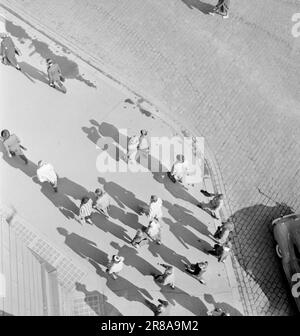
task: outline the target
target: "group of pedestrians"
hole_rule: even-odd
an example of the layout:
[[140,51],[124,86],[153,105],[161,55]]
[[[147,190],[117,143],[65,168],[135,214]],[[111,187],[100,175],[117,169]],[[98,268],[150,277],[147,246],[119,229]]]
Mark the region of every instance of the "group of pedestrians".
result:
[[[162,231],[163,203],[162,199],[155,195],[152,195],[148,206],[140,206],[138,209],[139,214],[147,216],[148,225],[138,229],[131,242],[132,246],[136,248],[153,243],[160,245],[162,244]],[[93,224],[92,218],[93,212],[98,212],[107,218],[110,217],[110,207],[112,202],[110,196],[103,190],[98,188],[91,194],[87,195],[83,195],[78,210],[78,221],[82,224]],[[216,243],[209,253],[216,256],[220,262],[223,262],[229,254],[231,249],[230,234],[234,229],[232,221],[226,221],[219,227],[213,237]],[[129,164],[136,162],[137,156],[147,158],[150,152],[150,143],[148,137],[148,130],[142,129],[139,135],[135,135],[129,139],[128,144],[127,159]],[[23,151],[27,149],[21,143],[20,139],[14,134],[12,134],[6,129],[1,132],[2,141],[9,158],[14,157],[19,157],[27,166],[29,162]],[[36,175],[40,183],[49,183],[53,189],[54,194],[59,192],[59,178],[52,164],[40,160],[37,165]],[[16,59],[16,55],[21,55],[20,51],[15,47],[11,37],[7,34],[0,34],[2,39],[1,46],[2,63],[10,64],[19,70],[22,70]],[[179,154],[167,175],[172,183],[184,184],[184,179],[189,173],[189,164],[184,155]],[[199,203],[197,206],[205,211],[214,218],[218,219],[217,213],[221,208],[223,204],[223,195],[210,193],[201,189],[202,194],[211,200],[207,203]],[[155,282],[162,286],[167,286],[173,289],[175,288],[175,268],[171,265],[158,263],[163,269],[159,274],[152,274]],[[46,59],[49,84],[52,88],[57,85],[63,92],[67,92],[62,83],[64,80],[60,67],[50,59]],[[208,261],[201,261],[188,265],[184,264],[184,271],[192,276],[202,284],[206,284],[203,276],[207,270],[208,266]],[[124,256],[113,255],[110,262],[108,263],[106,271],[113,279],[117,279],[118,275],[122,270],[124,266]],[[169,314],[169,302],[160,299],[154,315],[162,315]],[[221,9],[221,2],[226,10],[229,1],[219,1],[216,11]]]

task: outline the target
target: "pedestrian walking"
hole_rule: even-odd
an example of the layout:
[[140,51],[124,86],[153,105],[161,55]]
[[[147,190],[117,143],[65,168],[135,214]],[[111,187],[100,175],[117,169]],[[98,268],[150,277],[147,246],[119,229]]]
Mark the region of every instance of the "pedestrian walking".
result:
[[131,243],[135,248],[143,246],[149,243],[149,238],[147,233],[146,232],[147,228],[145,227],[142,228],[137,230],[136,234]]
[[150,199],[150,201],[149,205],[144,207],[140,207],[140,212],[146,214],[148,217],[150,222],[151,221],[154,219],[160,220],[161,219],[163,215],[162,210],[162,200],[155,195],[152,195]]
[[7,130],[3,130],[1,133],[1,137],[8,156],[10,158],[16,156],[20,157],[25,163],[26,165],[28,164],[28,160],[22,151],[27,149],[26,148],[22,146],[20,140],[15,134],[9,134],[11,133]]
[[111,203],[111,199],[109,195],[105,191],[100,189],[96,189],[95,191],[95,195],[96,197],[93,203],[93,208],[100,212],[101,213],[106,217],[109,217],[109,215],[108,211],[110,207]]
[[127,159],[128,163],[134,163],[136,162],[136,158],[138,150],[139,142],[139,137],[136,135],[135,135],[131,137],[128,142]]
[[170,172],[168,172],[168,175],[172,182],[174,183],[178,182],[182,183],[185,176],[188,175],[189,171],[189,164],[184,155],[178,155],[177,158],[176,162],[174,163]]
[[170,314],[171,306],[169,302],[164,300],[158,299],[159,304],[156,308],[154,312],[154,316],[170,316]]
[[139,155],[143,156],[145,158],[149,155],[150,149],[150,147],[148,137],[148,131],[146,130],[141,130],[140,133],[139,142],[137,148]]
[[65,81],[65,79],[62,74],[61,70],[58,64],[53,62],[53,60],[49,59],[46,60],[47,64],[47,69],[49,81],[49,85],[54,88],[56,83],[65,94],[67,91],[65,87],[65,86],[61,83]]
[[206,271],[208,266],[208,262],[206,261],[204,262],[198,262],[190,266],[186,266],[185,269],[185,271],[193,275],[200,283],[205,284],[207,284],[206,283],[203,278],[203,275]]
[[124,263],[124,257],[119,256],[115,255],[113,255],[112,259],[108,265],[106,271],[109,275],[110,274],[116,281],[118,273],[123,269]]
[[88,197],[83,197],[81,201],[81,203],[79,211],[79,219],[81,223],[81,224],[88,223],[92,225],[93,224],[91,219],[92,211],[93,207],[92,209],[93,201]]
[[209,14],[213,16],[216,14],[217,14],[221,15],[224,19],[229,17],[229,13],[230,0],[219,0],[218,3]]
[[224,203],[224,198],[223,194],[217,194],[209,193],[205,191],[200,191],[206,196],[212,198],[208,203],[204,203],[202,202],[197,205],[200,208],[208,213],[212,217],[216,219],[219,219],[216,214],[222,207]]
[[221,245],[223,245],[228,239],[231,232],[233,232],[234,228],[234,225],[231,220],[227,220],[226,222],[222,222],[222,225],[218,227],[213,237],[217,240],[218,240]]
[[52,165],[43,161],[39,161],[38,163],[37,174],[38,179],[41,183],[48,182],[53,188],[55,192],[59,192],[58,191],[57,187],[58,181],[57,175]]
[[148,227],[147,226],[146,232],[150,238],[154,241],[159,245],[161,245],[161,225],[158,219],[155,218],[151,220]]
[[216,244],[214,245],[213,249],[208,251],[208,253],[217,257],[218,258],[218,262],[225,262],[225,260],[228,256],[229,255],[232,248],[232,243],[229,241],[227,241],[224,245]]
[[153,274],[154,278],[156,282],[163,285],[164,286],[170,286],[173,290],[175,287],[175,278],[174,267],[169,265],[158,263],[158,265],[159,265],[165,268],[165,269],[164,273],[157,275]]
[[6,64],[10,64],[13,66],[18,70],[21,71],[21,68],[16,58],[16,55],[21,56],[21,52],[20,51],[15,45],[11,37],[6,33],[2,33],[0,34],[1,42],[1,51],[2,63],[8,65]]

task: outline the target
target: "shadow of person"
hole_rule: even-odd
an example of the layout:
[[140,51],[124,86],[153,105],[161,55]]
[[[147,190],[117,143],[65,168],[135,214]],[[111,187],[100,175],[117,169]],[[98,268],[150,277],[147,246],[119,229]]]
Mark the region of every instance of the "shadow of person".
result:
[[143,226],[143,225],[139,223],[138,219],[138,215],[137,215],[133,213],[125,213],[125,211],[120,208],[113,205],[111,205],[110,208],[109,213],[111,218],[116,219],[123,223],[125,225],[130,227],[135,230],[141,229]]
[[210,294],[204,294],[204,298],[207,303],[214,305],[215,308],[220,308],[227,313],[231,314],[229,315],[232,316],[243,316],[243,314],[241,314],[241,312],[232,306],[224,302],[216,302],[212,295]]
[[125,245],[121,247],[118,243],[112,241],[110,245],[118,251],[118,255],[122,255],[125,258],[124,263],[125,265],[134,267],[135,268],[142,274],[145,276],[151,276],[152,273],[158,274],[159,270],[157,269],[151,264],[137,254],[137,250],[131,247]]
[[81,257],[88,260],[90,262],[91,260],[101,265],[106,266],[109,260],[107,254],[96,247],[96,243],[80,236],[75,233],[70,233],[65,229],[61,227],[57,228],[58,233],[65,237],[65,244],[77,254]]
[[169,214],[178,222],[182,224],[181,225],[186,227],[190,226],[191,227],[203,235],[208,236],[211,234],[206,225],[204,225],[201,221],[197,219],[192,215],[191,216],[191,211],[182,206],[178,204],[174,204],[174,205],[169,202],[164,200],[163,202],[163,206],[167,209]]
[[[52,188],[48,182],[42,183],[38,180],[37,175],[37,170],[38,166],[30,160],[26,166],[22,160],[16,157],[8,158],[5,151],[3,147],[3,143],[1,141],[0,150],[3,154],[3,160],[10,166],[23,172],[27,176],[32,179],[33,182],[41,187],[41,191],[43,195],[51,201],[54,206],[58,208],[61,213],[69,219],[74,218],[77,213],[78,215],[78,207],[65,195],[59,189],[59,193],[54,193]],[[60,178],[58,181],[58,188],[60,189],[61,185],[60,184]]]
[[116,281],[107,273],[101,269],[101,268],[96,262],[91,262],[96,269],[96,273],[101,277],[107,279],[106,286],[118,296],[125,299],[129,301],[136,301],[141,303],[145,306],[145,296],[149,299],[153,300],[153,297],[149,294],[147,290],[136,286],[135,285],[118,274]]
[[[280,259],[277,256],[275,250],[275,243],[271,226],[272,221],[280,216],[293,213],[293,210],[287,205],[283,203],[278,203],[274,206],[267,206],[263,204],[258,204],[238,210],[229,218],[235,225],[235,229],[232,234],[232,242],[233,244],[232,251],[235,256],[237,263],[236,267],[240,267],[245,271],[249,278],[247,282],[257,284],[259,287],[253,295],[254,302],[259,299],[263,292],[267,298],[270,311],[278,311],[279,313],[285,310],[290,315],[294,315],[297,311],[288,286]],[[280,298],[283,305],[278,306],[278,298]],[[274,294],[275,289],[277,294]],[[265,312],[261,311],[262,315]]]
[[48,84],[48,79],[47,75],[43,72],[39,70],[33,66],[25,62],[21,62],[18,64],[20,64],[22,71],[23,74],[30,79],[33,79],[39,81],[43,83]]
[[158,257],[159,256],[163,259],[165,264],[171,265],[178,268],[182,270],[183,266],[183,264],[181,263],[189,264],[189,262],[187,258],[177,253],[168,247],[163,244],[159,245],[158,245],[154,243],[150,243],[148,248],[150,252],[154,257]]
[[185,5],[191,9],[197,9],[202,12],[202,13],[207,15],[213,11],[214,7],[213,5],[196,0],[181,0]]
[[96,128],[97,127],[91,126],[93,127],[82,127],[83,132],[87,134],[87,138],[92,142],[95,144],[97,144],[99,139],[101,138],[101,137]]
[[107,302],[107,296],[106,296],[95,290],[96,291],[88,291],[86,287],[86,285],[76,282],[75,287],[78,292],[82,292],[85,296],[84,300],[89,307],[99,316],[123,316],[117,308],[116,308],[111,304]]
[[173,290],[170,287],[159,285],[161,288],[160,292],[164,295],[167,300],[168,301],[173,305],[178,304],[197,316],[207,316],[208,310],[205,304],[197,297],[189,294],[182,290],[176,286]]
[[115,200],[119,207],[123,208],[124,210],[125,206],[126,206],[136,213],[139,214],[139,207],[142,206],[147,206],[147,204],[141,200],[137,199],[134,193],[122,187],[118,184],[114,182],[106,182],[105,178],[98,177],[98,181],[102,186],[103,189]]
[[126,230],[122,227],[121,226],[114,223],[108,219],[98,213],[94,213],[92,217],[93,223],[96,227],[105,232],[109,232],[117,238],[129,244],[132,240],[132,238],[128,235]]
[[53,53],[48,44],[44,42],[34,38],[29,35],[23,27],[16,25],[12,22],[6,19],[5,25],[6,31],[23,43],[27,40],[31,42],[31,49],[32,51],[30,55],[37,54],[41,56],[45,61],[46,65],[46,59],[50,58],[61,67],[62,71],[64,77],[70,79],[74,79],[84,83],[89,87],[96,88],[96,85],[89,80],[83,77],[79,72],[79,68],[77,63],[65,56],[58,55]]
[[192,204],[196,205],[200,202],[196,199],[189,193],[187,188],[185,187],[180,183],[173,183],[168,176],[167,173],[169,171],[166,167],[162,166],[162,172],[152,172],[154,180],[155,180],[159,183],[163,184],[165,188],[174,198],[183,200]]
[[168,218],[163,218],[164,222],[168,225],[169,225],[169,229],[170,231],[186,249],[189,249],[189,246],[192,246],[199,250],[200,247],[199,242],[199,238],[193,233],[184,226],[183,226],[181,222],[174,222],[172,221]]

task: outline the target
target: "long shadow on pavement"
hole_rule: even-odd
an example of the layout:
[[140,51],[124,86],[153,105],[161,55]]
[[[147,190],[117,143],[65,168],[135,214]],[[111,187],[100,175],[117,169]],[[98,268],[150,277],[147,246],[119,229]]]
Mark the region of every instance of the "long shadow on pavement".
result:
[[88,291],[85,285],[77,282],[75,287],[77,291],[82,292],[85,296],[84,300],[89,307],[99,316],[123,316],[113,305],[107,302],[107,296],[106,296],[95,290],[96,291]]
[[122,209],[113,205],[111,206],[110,207],[110,211],[109,213],[111,218],[116,219],[120,221],[127,226],[130,227],[135,230],[141,229],[144,226],[138,222],[138,215],[134,213],[128,213],[130,212],[124,213],[126,212]]
[[125,265],[131,266],[135,268],[142,274],[145,276],[149,276],[153,273],[158,274],[159,270],[154,267],[154,266],[138,255],[138,254],[137,250],[132,247],[126,246],[126,245],[121,247],[120,245],[114,242],[113,241],[110,245],[118,251],[118,255],[120,255],[124,257],[124,261]]
[[19,64],[22,70],[22,73],[28,78],[32,81],[36,80],[46,84],[48,84],[48,79],[47,75],[43,72],[39,70],[33,66],[25,62],[20,62]]
[[[272,207],[260,204],[241,209],[234,213],[230,218],[235,223],[235,230],[232,236],[233,244],[233,252],[238,262],[239,266],[243,268],[247,275],[253,280],[254,284],[258,284],[261,290],[268,299],[269,303],[268,311],[272,311],[278,314],[282,312],[290,314],[295,314],[296,310],[284,273],[280,259],[276,255],[274,238],[271,228],[271,224],[273,220],[281,215],[292,213],[292,209],[285,204],[278,204]],[[260,291],[255,290],[253,301],[258,300],[261,295]]]
[[208,14],[213,11],[214,6],[210,4],[202,2],[203,1],[193,0],[181,0],[185,5],[191,9],[197,9],[203,13],[204,14]]
[[192,215],[191,216],[191,211],[182,206],[178,204],[172,204],[168,201],[163,201],[163,206],[167,209],[169,214],[174,218],[176,222],[180,222],[182,226],[186,227],[190,226],[191,227],[203,235],[207,236],[211,235],[206,225],[204,225],[201,221],[197,219]]
[[149,299],[153,300],[153,298],[146,289],[141,288],[136,286],[132,283],[126,279],[119,275],[117,279],[115,280],[107,273],[101,269],[98,263],[91,261],[91,264],[96,268],[96,272],[99,276],[107,279],[106,286],[118,296],[125,299],[129,301],[135,301],[139,302],[148,307],[145,303],[145,297],[149,298]]
[[80,236],[75,233],[70,233],[64,228],[60,227],[56,229],[61,235],[65,237],[65,244],[77,254],[81,257],[88,260],[90,262],[91,260],[101,265],[106,266],[109,260],[107,254],[96,247],[96,243]]
[[224,302],[216,302],[212,295],[210,294],[204,294],[204,298],[207,303],[212,304],[213,304],[215,308],[220,308],[224,311],[230,314],[230,316],[243,316],[243,314],[241,314],[241,312],[232,306]]
[[31,56],[36,53],[40,55],[45,61],[45,71],[46,69],[46,59],[49,58],[58,63],[62,70],[64,77],[70,79],[75,79],[82,82],[88,86],[96,89],[96,85],[89,80],[84,78],[79,72],[78,65],[67,57],[65,56],[61,56],[56,54],[49,48],[48,44],[37,39],[31,37],[26,31],[23,27],[15,25],[15,24],[8,20],[6,20],[6,28],[7,32],[18,39],[20,43],[24,43],[26,40],[30,40],[32,51],[30,55]]

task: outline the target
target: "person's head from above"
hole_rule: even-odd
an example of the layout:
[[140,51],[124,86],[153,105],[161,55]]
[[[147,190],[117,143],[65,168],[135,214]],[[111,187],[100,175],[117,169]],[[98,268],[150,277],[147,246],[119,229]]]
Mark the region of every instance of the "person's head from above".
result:
[[203,267],[207,267],[208,266],[208,262],[206,261],[204,262],[199,262],[197,263],[200,268]]
[[40,167],[44,165],[46,163],[42,160],[41,159],[38,163],[38,167]]
[[54,63],[53,62],[49,57],[46,61],[47,65],[50,66]]
[[147,136],[148,134],[147,130],[144,129],[140,131],[142,137],[143,136]]
[[226,247],[230,249],[232,248],[232,244],[229,238],[226,243],[225,241],[224,247]]
[[115,263],[117,263],[121,262],[121,258],[119,256],[115,255],[114,254],[112,258]]
[[2,130],[1,133],[1,137],[4,139],[8,139],[10,136],[10,132],[6,129],[4,130]]
[[172,266],[168,266],[165,271],[165,273],[170,275],[174,273],[174,268]]
[[156,195],[152,195],[150,199],[150,202],[153,203],[157,202],[158,201],[158,197]]
[[185,159],[184,155],[181,154],[177,155],[176,159],[177,157],[177,161],[181,162],[182,164],[185,160]]
[[81,205],[83,205],[87,203],[88,203],[89,199],[88,197],[83,197],[81,201]]
[[98,188],[98,189],[95,190],[95,194],[99,197],[101,197],[103,194],[104,193],[103,190]]

